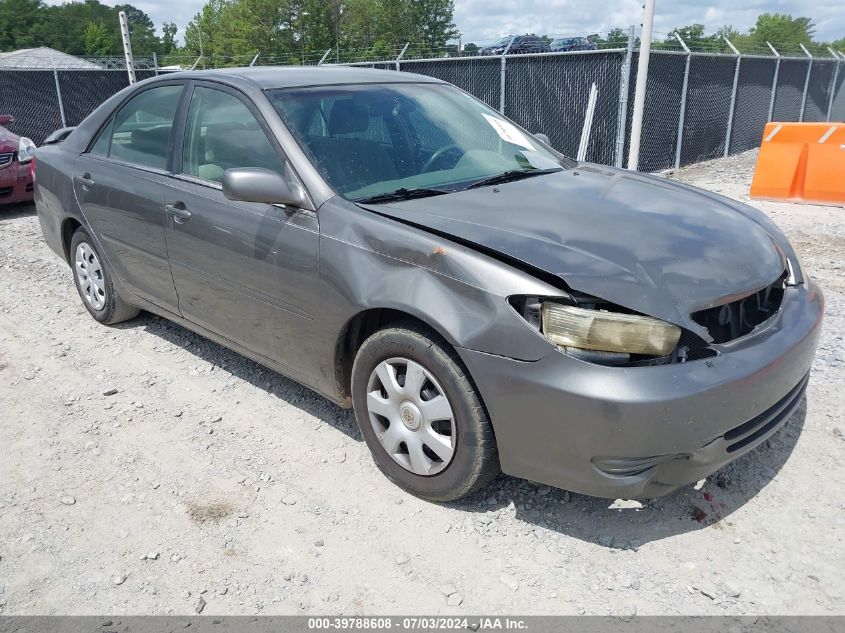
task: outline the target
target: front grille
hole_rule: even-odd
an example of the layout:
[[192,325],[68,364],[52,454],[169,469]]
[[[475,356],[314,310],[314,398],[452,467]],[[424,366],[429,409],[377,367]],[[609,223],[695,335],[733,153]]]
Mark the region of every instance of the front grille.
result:
[[707,329],[713,339],[713,343],[725,343],[749,334],[758,326],[774,316],[780,308],[783,297],[787,272],[783,274],[775,283],[755,293],[733,302],[696,312],[691,315],[692,319]]
[[787,395],[767,410],[751,420],[728,431],[724,436],[725,442],[734,442],[727,446],[726,451],[730,453],[736,452],[762,438],[786,420],[793,412],[800,402],[808,383],[809,375],[808,373]]
[[0,170],[11,165],[14,159],[15,155],[14,153],[2,153],[0,156]]

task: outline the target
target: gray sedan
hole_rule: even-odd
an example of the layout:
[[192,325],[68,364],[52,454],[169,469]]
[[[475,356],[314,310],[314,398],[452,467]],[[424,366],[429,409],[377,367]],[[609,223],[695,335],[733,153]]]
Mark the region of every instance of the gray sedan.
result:
[[775,434],[802,400],[821,325],[824,301],[781,231],[759,211],[717,196],[658,178],[570,160],[502,115],[453,86],[432,78],[396,72],[340,68],[252,68],[161,76],[125,89],[102,105],[74,130],[56,133],[36,154],[36,204],[46,242],[71,266],[82,303],[96,320],[107,325],[133,318],[142,309],[161,315],[301,382],[354,413],[375,462],[390,479],[414,495],[437,501],[457,499],[479,489],[501,472],[600,497],[655,497],[707,476]]

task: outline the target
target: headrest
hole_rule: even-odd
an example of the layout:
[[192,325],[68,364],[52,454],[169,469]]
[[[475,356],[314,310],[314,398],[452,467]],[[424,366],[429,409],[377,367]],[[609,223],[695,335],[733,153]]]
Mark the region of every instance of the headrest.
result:
[[146,129],[136,129],[131,132],[131,141],[133,148],[139,151],[150,153],[160,153],[167,143],[172,129],[168,126]]
[[338,99],[333,105],[330,114],[328,124],[328,130],[330,135],[335,136],[341,134],[364,132],[369,126],[369,112],[366,106],[356,103],[352,98]]

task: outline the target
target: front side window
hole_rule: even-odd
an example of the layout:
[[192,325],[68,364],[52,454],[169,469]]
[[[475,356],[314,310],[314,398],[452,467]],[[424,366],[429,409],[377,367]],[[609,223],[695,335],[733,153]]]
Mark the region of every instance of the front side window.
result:
[[[172,129],[183,87],[178,86],[164,86],[148,89],[135,96],[118,111],[111,126],[110,138],[109,157],[138,165],[160,169],[166,169]],[[92,150],[104,151],[105,140],[99,138]]]
[[284,164],[256,118],[244,103],[232,94],[211,88],[197,87],[192,94],[182,154],[182,173],[188,175],[215,182],[221,182],[225,171],[232,168],[262,167],[284,175]]
[[464,189],[492,177],[512,172],[527,174],[563,169],[564,161],[498,112],[452,86],[441,84],[394,83],[282,89],[269,91],[268,96],[303,148],[331,186],[350,200],[363,200],[404,189],[437,189],[448,192]]

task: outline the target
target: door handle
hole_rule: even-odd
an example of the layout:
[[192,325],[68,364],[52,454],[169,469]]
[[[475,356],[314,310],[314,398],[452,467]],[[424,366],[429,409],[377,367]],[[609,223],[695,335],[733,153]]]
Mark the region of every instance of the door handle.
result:
[[92,180],[89,173],[85,173],[83,176],[77,177],[77,181],[83,186],[83,188],[87,189],[91,187],[95,184],[93,178]]
[[165,207],[167,212],[173,216],[175,222],[181,224],[190,219],[192,215],[191,213],[182,202],[177,202],[174,204],[169,204]]

